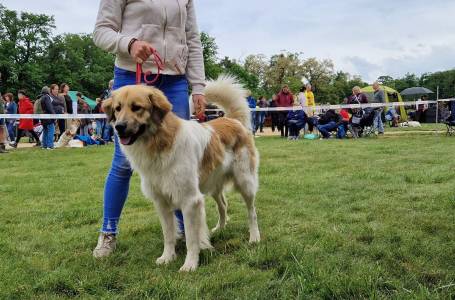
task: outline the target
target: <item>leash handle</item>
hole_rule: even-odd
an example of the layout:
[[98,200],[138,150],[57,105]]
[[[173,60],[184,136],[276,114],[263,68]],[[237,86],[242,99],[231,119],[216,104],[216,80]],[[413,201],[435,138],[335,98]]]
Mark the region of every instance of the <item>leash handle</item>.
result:
[[152,72],[151,71],[143,72],[142,65],[142,64],[137,63],[136,66],[136,85],[140,85],[142,81],[142,72],[143,74],[144,72],[143,79],[146,84],[150,85],[156,82],[158,79],[161,73],[164,69],[164,64],[159,54],[155,49],[151,47],[150,49],[152,53],[153,61],[154,61],[157,68],[157,73],[153,78],[152,80],[148,80],[147,78],[151,76]]

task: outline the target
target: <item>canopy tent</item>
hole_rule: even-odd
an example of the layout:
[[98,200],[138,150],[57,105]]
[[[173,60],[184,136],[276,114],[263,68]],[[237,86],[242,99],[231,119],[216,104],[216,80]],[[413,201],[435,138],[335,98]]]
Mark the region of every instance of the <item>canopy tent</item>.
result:
[[408,88],[402,91],[401,94],[403,96],[409,96],[420,95],[433,94],[434,92],[424,87],[410,87],[412,88]]
[[[403,102],[402,98],[400,93],[394,89],[383,85],[381,85],[380,88],[385,91],[385,101],[386,103],[393,102]],[[361,91],[366,94],[370,103],[375,103],[373,95],[374,94],[374,90],[372,86],[368,86],[363,88],[362,87]],[[405,109],[404,106],[400,106],[399,108],[402,122],[407,120],[407,114]]]
[[[94,109],[96,105],[96,101],[93,100],[85,96],[82,96],[82,99],[93,109]],[[76,93],[77,95],[78,91],[69,91],[68,94],[72,100],[72,101],[77,103],[77,98]]]

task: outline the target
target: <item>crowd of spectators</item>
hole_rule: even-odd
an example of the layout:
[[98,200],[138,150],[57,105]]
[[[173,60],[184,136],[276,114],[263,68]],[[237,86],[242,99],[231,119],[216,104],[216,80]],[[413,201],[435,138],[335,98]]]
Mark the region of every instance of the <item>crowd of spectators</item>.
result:
[[[284,85],[279,92],[272,96],[270,100],[266,101],[264,96],[260,96],[258,101],[250,94],[247,99],[249,108],[273,108],[269,111],[256,110],[251,112],[251,127],[253,133],[262,132],[266,121],[269,122],[272,132],[278,131],[281,137],[293,140],[298,139],[302,130],[311,138],[319,137],[323,139],[334,137],[341,139],[348,137],[358,138],[373,133],[379,135],[384,134],[384,122],[389,122],[390,126],[397,127],[401,117],[396,107],[387,107],[386,111],[383,107],[370,108],[372,107],[333,110],[329,109],[325,111],[316,109],[315,96],[311,85],[307,84],[300,89],[295,97],[288,86]],[[358,85],[352,88],[352,94],[343,100],[343,104],[367,104],[369,101],[367,96]],[[372,99],[374,103],[386,103],[385,92],[376,81],[373,85]],[[417,104],[415,113],[419,116],[423,116],[425,109],[424,105]],[[319,135],[313,134],[316,128]],[[282,108],[277,110],[274,108]]]
[[[40,94],[34,101],[30,100],[29,96],[25,90],[19,90],[17,93],[17,102],[12,93],[6,93],[0,96],[0,113],[13,114],[50,114],[54,115],[69,114],[80,114],[103,113],[102,106],[102,102],[111,96],[113,81],[109,81],[109,86],[96,101],[96,105],[93,110],[85,100],[81,92],[76,94],[77,99],[75,104],[69,94],[70,88],[68,84],[64,83],[60,85],[52,84],[48,87],[43,87]],[[0,153],[7,153],[6,146],[7,142],[11,148],[16,148],[23,137],[27,136],[29,140],[34,142],[36,147],[40,147],[43,149],[54,149],[55,143],[58,140],[68,131],[72,119],[32,119],[10,118],[4,119],[0,118]],[[85,142],[89,139],[96,141],[96,144],[104,144],[112,141],[114,132],[112,127],[107,123],[105,119],[82,119],[77,123],[79,128],[75,138]]]

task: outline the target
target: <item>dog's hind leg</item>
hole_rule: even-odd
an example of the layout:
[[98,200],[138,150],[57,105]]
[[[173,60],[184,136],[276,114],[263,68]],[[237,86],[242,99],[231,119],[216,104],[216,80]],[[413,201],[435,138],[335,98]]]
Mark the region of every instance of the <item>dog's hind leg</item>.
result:
[[173,210],[162,202],[158,201],[154,201],[155,206],[158,211],[159,216],[162,228],[164,240],[164,248],[162,256],[157,259],[156,262],[158,265],[163,264],[167,264],[172,261],[176,258],[175,248],[176,242],[176,237],[175,220]]
[[258,183],[257,175],[253,173],[247,174],[241,172],[234,179],[236,189],[240,192],[246,204],[248,211],[249,231],[250,235],[249,242],[251,243],[260,242],[260,235],[258,227],[256,210],[255,205],[255,197],[257,189]]
[[225,197],[225,196],[222,191],[221,192],[215,193],[213,196],[217,204],[219,215],[218,224],[217,222],[216,228],[215,226],[212,230],[213,233],[219,229],[223,229],[225,227],[228,220],[227,211],[227,203]]
[[187,254],[184,264],[179,270],[183,272],[188,271],[193,271],[197,268],[199,261],[199,254],[201,249],[208,249],[212,248],[209,238],[209,232],[206,220],[204,199],[202,194],[195,197],[189,198],[185,203],[182,209],[184,220]]

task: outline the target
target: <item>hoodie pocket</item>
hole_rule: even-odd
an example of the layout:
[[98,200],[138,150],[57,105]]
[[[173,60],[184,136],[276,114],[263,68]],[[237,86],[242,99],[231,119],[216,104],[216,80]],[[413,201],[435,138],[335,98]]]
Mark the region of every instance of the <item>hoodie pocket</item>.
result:
[[173,70],[178,74],[183,74],[185,73],[188,57],[188,47],[186,41],[186,36],[184,28],[174,27],[168,27],[166,33],[166,55],[165,62],[167,67]]

